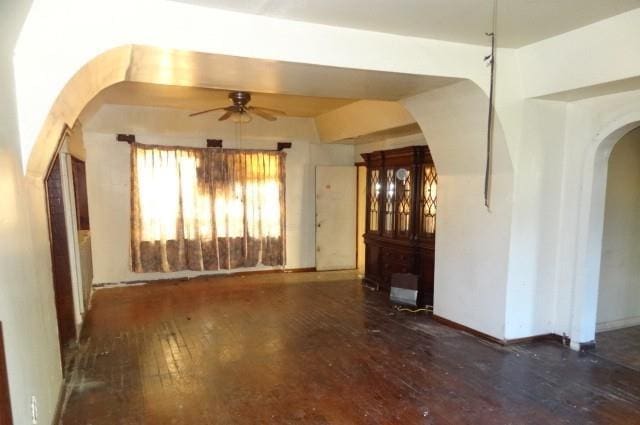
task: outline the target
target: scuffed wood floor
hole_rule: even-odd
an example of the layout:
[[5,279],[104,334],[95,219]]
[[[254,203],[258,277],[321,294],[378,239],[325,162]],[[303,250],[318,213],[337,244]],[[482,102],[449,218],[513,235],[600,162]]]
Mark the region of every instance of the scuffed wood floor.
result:
[[326,272],[198,279],[101,290],[96,293],[73,369],[68,378],[68,397],[62,419],[64,425],[145,424],[511,424],[640,424],[640,372],[590,354],[580,355],[552,342],[504,348],[434,322],[428,316],[394,312],[383,294],[364,289],[353,273]]
[[598,333],[596,337],[597,348],[594,354],[598,357],[624,365],[640,373],[640,325],[628,328]]

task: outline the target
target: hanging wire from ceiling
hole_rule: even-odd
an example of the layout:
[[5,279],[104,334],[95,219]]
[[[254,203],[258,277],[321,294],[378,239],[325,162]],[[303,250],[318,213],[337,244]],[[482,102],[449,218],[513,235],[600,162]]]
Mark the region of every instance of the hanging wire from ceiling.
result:
[[243,148],[242,143],[242,128],[243,122],[241,121],[236,121],[238,122],[234,122],[234,126],[235,148],[237,149],[241,149]]
[[494,97],[495,87],[496,48],[497,16],[498,4],[498,0],[493,0],[492,28],[492,33],[485,33],[491,40],[491,54],[487,56],[483,59],[490,67],[490,78],[489,107],[487,129],[486,160],[484,188],[484,200],[485,206],[490,212],[490,202],[493,159],[493,144],[494,122],[494,105],[495,101]]

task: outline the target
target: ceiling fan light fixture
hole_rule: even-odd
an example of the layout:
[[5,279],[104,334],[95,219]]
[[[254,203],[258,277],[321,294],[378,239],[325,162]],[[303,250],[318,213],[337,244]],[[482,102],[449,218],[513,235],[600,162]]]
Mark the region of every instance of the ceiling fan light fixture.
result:
[[252,122],[252,116],[245,112],[234,112],[231,116],[231,118],[232,122],[240,124]]

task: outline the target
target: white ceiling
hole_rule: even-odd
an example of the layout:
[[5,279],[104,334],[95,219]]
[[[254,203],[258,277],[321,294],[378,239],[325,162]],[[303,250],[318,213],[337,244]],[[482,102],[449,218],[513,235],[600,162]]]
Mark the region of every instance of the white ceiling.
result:
[[[489,44],[484,33],[490,31],[493,0],[174,0],[186,3],[240,12],[314,23],[419,37],[476,44]],[[575,29],[612,16],[640,7],[640,0],[498,0],[498,44],[505,47],[519,47]]]

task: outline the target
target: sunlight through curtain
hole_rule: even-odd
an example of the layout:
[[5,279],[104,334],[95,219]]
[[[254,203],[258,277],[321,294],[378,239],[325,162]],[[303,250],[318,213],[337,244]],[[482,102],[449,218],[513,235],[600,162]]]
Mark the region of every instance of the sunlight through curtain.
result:
[[269,151],[223,150],[168,147],[133,144],[131,155],[131,269],[136,272],[191,270],[218,270],[261,265],[284,266],[284,217],[284,153]]

